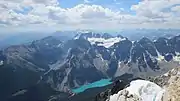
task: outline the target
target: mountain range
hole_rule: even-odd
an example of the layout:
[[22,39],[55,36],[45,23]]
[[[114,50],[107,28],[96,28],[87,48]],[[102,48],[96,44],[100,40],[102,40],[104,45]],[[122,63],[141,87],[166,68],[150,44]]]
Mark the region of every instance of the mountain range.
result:
[[[179,66],[180,58],[180,36],[175,36],[170,38],[160,37],[155,40],[151,40],[145,37],[141,38],[142,39],[136,41],[132,41],[127,38],[120,35],[114,36],[107,33],[100,34],[93,32],[86,31],[78,33],[73,39],[62,41],[62,39],[56,36],[51,36],[43,38],[44,39],[34,41],[28,44],[14,45],[6,48],[0,51],[0,88],[1,90],[0,97],[2,101],[55,101],[58,99],[65,99],[72,94],[73,94],[72,89],[77,88],[83,85],[97,81],[103,79],[123,77],[122,76],[128,77],[131,74],[131,79],[141,77],[139,78],[146,79],[153,76],[158,76],[165,73],[174,68]],[[25,100],[23,99],[28,98]]]

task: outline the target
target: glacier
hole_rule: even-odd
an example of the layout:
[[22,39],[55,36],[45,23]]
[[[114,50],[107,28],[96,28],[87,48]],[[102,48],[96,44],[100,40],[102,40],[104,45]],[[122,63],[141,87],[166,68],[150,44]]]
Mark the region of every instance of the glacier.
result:
[[100,46],[103,46],[107,48],[108,48],[114,45],[114,44],[127,39],[123,38],[115,37],[113,38],[107,38],[109,39],[101,38],[88,38],[88,40],[92,45],[95,44],[97,43],[95,42],[100,42],[96,45]]
[[[136,80],[131,82],[129,87],[125,88],[125,90],[127,90],[130,94],[135,95],[139,97],[140,101],[161,101],[162,98],[164,93],[164,89],[159,86],[156,84],[152,82],[144,80]],[[120,94],[119,96],[120,93],[116,94],[115,94],[111,96],[110,95],[110,100],[108,101],[119,101],[122,99],[119,99],[120,97],[119,98]],[[119,92],[121,92],[120,90]]]

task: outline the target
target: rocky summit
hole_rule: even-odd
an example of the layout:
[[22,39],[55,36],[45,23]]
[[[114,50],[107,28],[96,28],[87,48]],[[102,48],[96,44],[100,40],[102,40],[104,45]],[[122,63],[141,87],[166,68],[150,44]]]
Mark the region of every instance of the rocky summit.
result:
[[[179,85],[179,67],[177,68],[175,68],[160,76],[154,77],[151,78],[150,81],[144,80],[132,80],[130,84],[125,86],[123,86],[121,83],[121,87],[124,87],[123,89],[119,89],[118,88],[120,87],[114,85],[112,89],[109,89],[108,93],[104,92],[100,93],[101,94],[97,96],[101,96],[101,98],[99,98],[95,101],[178,101],[180,100],[179,95],[180,97],[179,90],[180,92]],[[118,89],[117,93],[112,94],[111,90],[116,89]],[[105,95],[107,96],[104,96]],[[106,99],[103,99],[104,98]]]
[[180,74],[179,76],[180,71],[179,67],[177,68],[175,68],[169,71],[163,75],[159,76],[154,78],[153,81],[159,85],[164,88],[165,92],[164,90],[164,95],[162,97],[162,101],[178,101],[180,100],[179,96],[180,96],[179,90],[180,91],[179,83],[180,81]]
[[[47,95],[44,97],[38,97],[37,98],[38,94],[32,94],[38,99],[33,99],[33,101],[47,101],[54,98],[63,99],[70,95],[73,95],[72,89],[77,88],[83,85],[97,81],[103,79],[116,78],[124,76],[131,75],[130,79],[139,77],[143,79],[147,79],[152,76],[158,76],[167,72],[170,70],[179,66],[180,58],[180,36],[176,36],[171,38],[165,38],[161,37],[154,41],[151,40],[145,37],[141,39],[136,41],[132,41],[127,38],[120,35],[116,36],[113,36],[107,33],[101,34],[90,32],[85,32],[83,33],[78,33],[73,39],[66,41],[62,41],[58,38],[54,36],[47,37],[33,42],[25,45],[17,45],[11,46],[0,51],[0,87],[1,91],[0,96],[2,100],[4,100],[16,98],[16,96],[20,97],[24,95],[29,97],[33,91],[39,91],[39,93]],[[47,91],[51,91],[49,94],[41,93],[47,90]],[[120,94],[124,95],[128,95],[126,91],[124,91]],[[40,88],[39,85],[43,85],[45,88]],[[23,101],[22,99],[17,101]],[[61,94],[62,96],[58,95]]]

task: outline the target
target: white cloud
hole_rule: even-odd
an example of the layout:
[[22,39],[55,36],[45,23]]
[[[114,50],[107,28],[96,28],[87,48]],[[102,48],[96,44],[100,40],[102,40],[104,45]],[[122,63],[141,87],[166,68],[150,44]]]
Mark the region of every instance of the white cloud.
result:
[[155,18],[166,17],[173,16],[169,14],[172,12],[163,12],[163,10],[170,8],[174,5],[179,4],[180,4],[180,0],[145,0],[141,2],[138,3],[140,4],[134,5],[130,8],[135,11],[136,11],[137,15],[142,16],[144,16],[150,18]]
[[[131,6],[131,10],[135,11],[136,13],[135,15],[124,13],[120,11],[113,11],[112,9],[108,8],[98,5],[93,5],[79,4],[74,7],[65,9],[60,7],[58,0],[0,0],[0,13],[1,11],[0,20],[0,26],[9,27],[21,27],[25,29],[28,28],[37,28],[42,27],[42,28],[46,27],[56,29],[54,28],[61,29],[93,29],[97,30],[98,29],[102,30],[105,29],[118,30],[121,28],[170,28],[170,27],[174,28],[178,28],[180,24],[180,20],[176,12],[179,12],[180,6],[175,5],[180,4],[180,0],[145,0],[138,3],[139,4]],[[24,7],[28,7],[32,8],[25,14],[20,13],[16,11],[24,12]],[[89,0],[84,2],[89,3]],[[170,9],[167,12],[166,9]],[[39,27],[33,27],[37,25]]]
[[84,0],[84,3],[91,3],[91,1],[89,0]]
[[170,9],[175,12],[180,12],[180,6],[175,6]]
[[[130,8],[135,11],[137,15],[136,16],[148,18],[147,19],[145,23],[154,26],[152,25],[157,25],[153,27],[160,27],[167,28],[172,27],[177,28],[179,27],[176,25],[180,25],[180,22],[177,23],[178,19],[178,16],[174,13],[171,11],[174,10],[174,11],[178,9],[179,8],[175,8],[172,6],[179,4],[180,4],[180,0],[145,0],[140,2],[136,5],[134,5]],[[174,26],[169,26],[169,25],[173,25]]]

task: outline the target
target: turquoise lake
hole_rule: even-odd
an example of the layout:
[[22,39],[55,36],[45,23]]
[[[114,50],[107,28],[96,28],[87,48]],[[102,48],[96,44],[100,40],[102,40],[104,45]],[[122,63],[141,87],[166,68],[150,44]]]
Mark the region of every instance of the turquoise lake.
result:
[[85,91],[86,89],[98,87],[102,87],[108,85],[112,83],[111,80],[112,79],[103,79],[98,81],[85,85],[84,85],[76,89],[71,90],[75,93],[80,93]]

